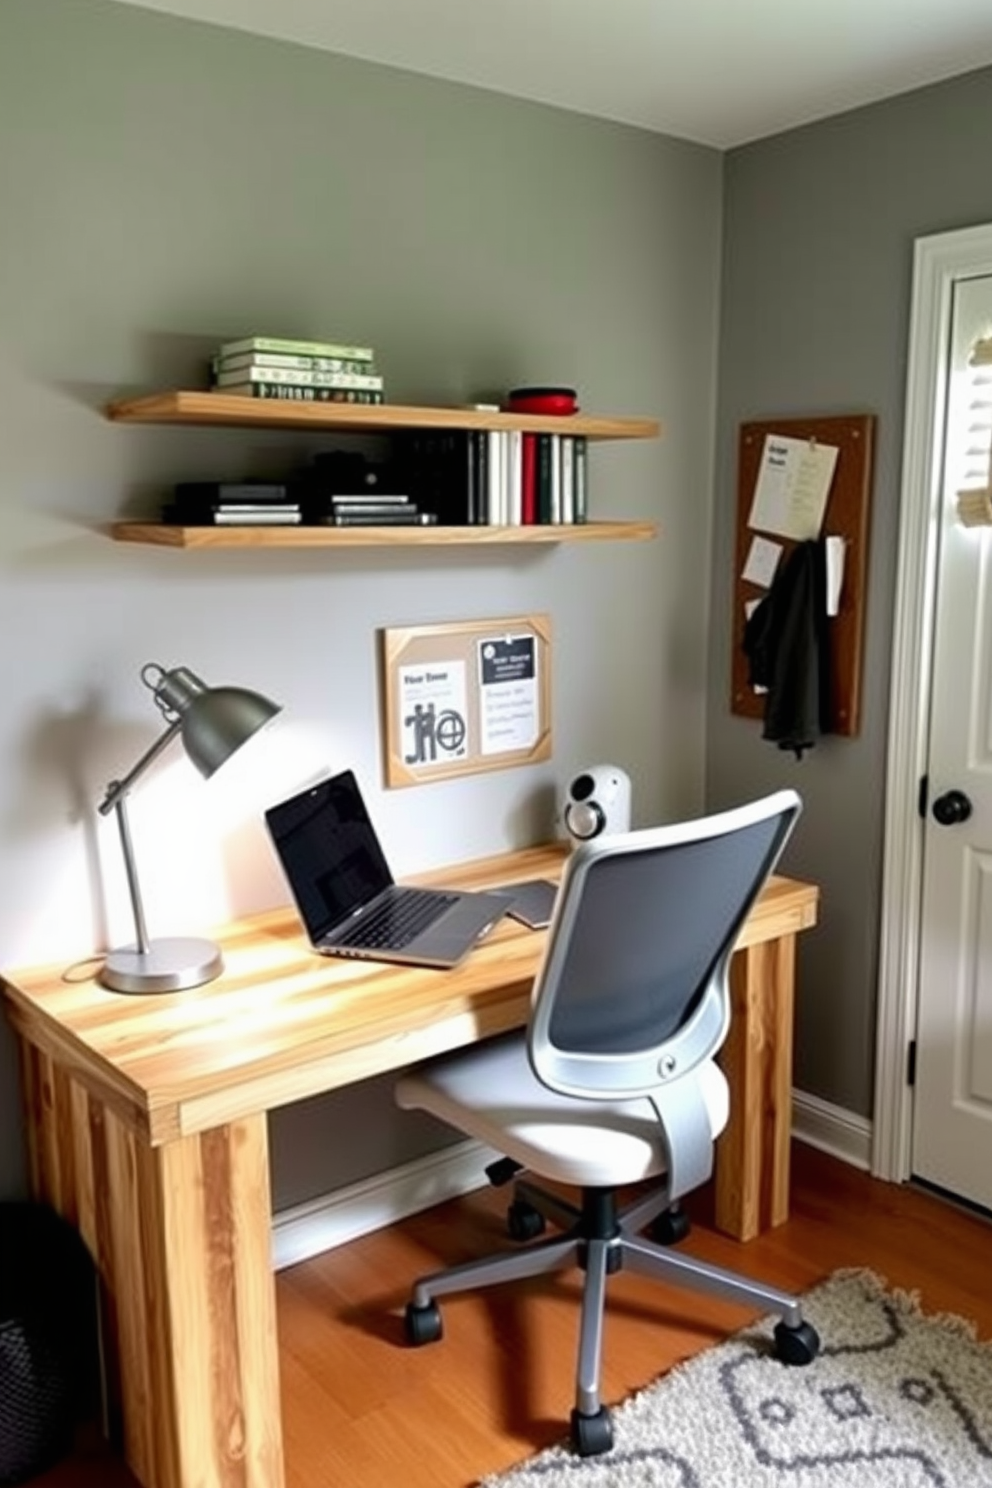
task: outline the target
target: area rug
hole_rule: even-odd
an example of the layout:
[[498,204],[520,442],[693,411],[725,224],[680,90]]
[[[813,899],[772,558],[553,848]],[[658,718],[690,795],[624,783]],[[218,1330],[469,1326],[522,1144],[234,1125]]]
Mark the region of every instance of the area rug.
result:
[[806,1367],[784,1367],[771,1352],[771,1317],[673,1370],[613,1411],[615,1447],[601,1457],[580,1459],[564,1447],[548,1450],[507,1473],[486,1479],[483,1488],[842,1488],[992,1488],[992,1343],[978,1343],[972,1325],[956,1317],[923,1315],[914,1296],[888,1289],[877,1275],[863,1271],[840,1271],[803,1297],[804,1314],[817,1329],[823,1344],[818,1360]]

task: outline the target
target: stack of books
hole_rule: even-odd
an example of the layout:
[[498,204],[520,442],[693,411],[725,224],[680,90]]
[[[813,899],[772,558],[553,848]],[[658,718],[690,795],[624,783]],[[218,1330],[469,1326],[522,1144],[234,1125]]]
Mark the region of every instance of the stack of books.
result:
[[434,512],[442,525],[483,525],[580,524],[588,521],[587,437],[565,433],[524,433],[518,430],[438,432],[423,432],[396,441],[396,464],[406,487],[423,509]]
[[320,524],[338,526],[418,526],[434,525],[437,520],[435,514],[421,511],[409,496],[400,494],[390,495],[335,494],[328,497],[328,508],[325,513],[314,519]]
[[377,371],[372,348],[329,342],[250,336],[243,339],[222,343],[211,361],[210,389],[227,394],[270,399],[361,404],[380,404],[384,402],[384,383]]
[[162,507],[161,520],[166,523],[185,526],[217,525],[250,526],[298,525],[304,520],[300,502],[293,497],[287,484],[251,482],[195,482],[179,483],[174,487],[172,500]]
[[423,511],[412,496],[400,472],[392,464],[374,461],[362,452],[335,450],[315,454],[310,465],[297,474],[293,488],[301,502],[306,524],[342,526],[433,525],[437,520],[436,513]]

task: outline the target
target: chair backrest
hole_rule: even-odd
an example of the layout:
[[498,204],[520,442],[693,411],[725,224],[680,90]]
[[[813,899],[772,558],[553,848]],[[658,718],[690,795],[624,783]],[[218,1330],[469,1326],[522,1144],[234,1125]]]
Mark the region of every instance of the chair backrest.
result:
[[539,1080],[560,1093],[591,1097],[648,1095],[714,1054],[726,1036],[729,1020],[728,966],[742,924],[777,861],[802,806],[797,792],[785,790],[744,806],[687,822],[603,837],[577,847],[566,863],[542,966],[536,981],[528,1037],[530,1060]]

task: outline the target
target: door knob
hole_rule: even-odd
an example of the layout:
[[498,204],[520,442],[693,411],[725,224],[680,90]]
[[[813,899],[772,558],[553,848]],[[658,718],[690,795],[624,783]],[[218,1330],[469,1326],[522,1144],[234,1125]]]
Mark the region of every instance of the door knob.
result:
[[952,789],[937,797],[933,802],[932,811],[935,819],[941,826],[951,826],[965,822],[972,815],[972,804],[967,795],[960,790]]

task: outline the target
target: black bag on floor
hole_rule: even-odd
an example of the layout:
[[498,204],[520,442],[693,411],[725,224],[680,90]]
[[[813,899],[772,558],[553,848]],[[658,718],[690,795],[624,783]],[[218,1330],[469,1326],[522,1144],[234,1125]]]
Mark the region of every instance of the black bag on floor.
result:
[[95,1406],[98,1376],[96,1283],[93,1264],[78,1234],[52,1210],[40,1204],[0,1202],[0,1485],[13,1485],[34,1477],[70,1451],[77,1421]]

